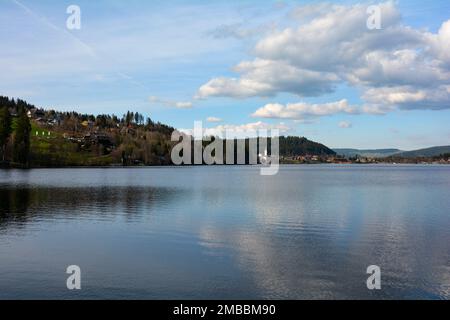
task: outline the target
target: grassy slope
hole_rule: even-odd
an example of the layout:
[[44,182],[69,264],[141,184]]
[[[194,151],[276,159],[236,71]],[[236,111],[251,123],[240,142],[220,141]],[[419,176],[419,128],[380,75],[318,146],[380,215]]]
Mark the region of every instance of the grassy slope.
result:
[[[91,152],[85,151],[79,151],[77,144],[64,139],[61,133],[41,128],[32,121],[31,144],[31,166],[35,167],[56,166],[106,166],[112,164],[112,159],[110,155],[102,156],[99,157]],[[35,135],[37,131],[39,135]],[[47,135],[49,131],[51,135]]]

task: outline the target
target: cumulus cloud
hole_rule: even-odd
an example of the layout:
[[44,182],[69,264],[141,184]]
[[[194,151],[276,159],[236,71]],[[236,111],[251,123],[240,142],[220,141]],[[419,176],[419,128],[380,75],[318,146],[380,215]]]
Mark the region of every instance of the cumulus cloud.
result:
[[272,34],[259,41],[255,48],[255,54],[259,57],[274,60],[284,60],[295,66],[312,70],[332,71],[340,72],[342,68],[346,69],[364,63],[365,54],[379,50],[392,50],[419,45],[422,37],[421,33],[404,26],[400,24],[400,14],[392,2],[380,4],[380,9],[382,13],[382,24],[383,30],[370,30],[366,27],[367,17],[367,5],[360,4],[352,6],[335,5],[324,11],[318,11],[317,16],[309,22],[300,24],[297,28],[288,28]]
[[450,85],[443,85],[432,88],[419,88],[410,85],[408,86],[399,86],[389,87],[373,88],[369,89],[364,93],[363,98],[369,103],[367,109],[371,108],[376,109],[384,108],[389,110],[389,106],[391,107],[396,106],[402,109],[428,109],[435,110],[450,109]]
[[327,116],[341,113],[348,114],[357,114],[360,112],[358,107],[350,105],[346,99],[340,101],[321,104],[295,103],[291,103],[286,105],[278,104],[268,104],[258,110],[252,114],[253,117],[266,118],[296,119],[298,120],[306,118],[322,116]]
[[406,49],[390,52],[375,52],[369,53],[365,56],[363,65],[355,68],[346,74],[347,78],[351,83],[368,87],[388,87],[408,85],[418,87],[433,87],[437,83],[445,82],[450,79],[450,75],[449,71],[442,68],[437,60],[427,60],[430,58],[415,50]]
[[443,23],[437,35],[432,34],[428,34],[427,37],[428,42],[430,45],[430,50],[437,58],[448,70],[450,67],[450,20]]
[[189,109],[193,108],[193,103],[188,101],[184,102],[185,101],[175,101],[162,99],[155,96],[153,96],[149,98],[150,102],[154,104],[159,104],[163,105],[167,107],[171,107],[181,109]]
[[[366,26],[368,16],[366,11],[368,5],[361,4],[351,5],[311,4],[295,9],[291,16],[295,26],[275,31],[261,38],[256,44],[253,51],[255,56],[253,60],[241,62],[232,69],[238,76],[213,78],[198,89],[197,98],[219,97],[245,98],[252,97],[274,97],[280,93],[289,93],[304,97],[322,96],[335,91],[339,83],[353,87],[360,92],[364,104],[359,111],[377,114],[384,113],[397,109],[450,109],[450,21],[444,22],[437,33],[432,33],[407,26],[402,23],[401,15],[394,2],[380,3],[382,30],[369,30]],[[296,118],[303,116],[305,102],[284,106],[273,104],[268,105],[255,112],[256,116],[267,117]]]
[[244,98],[260,96],[267,97],[275,96],[277,93],[285,91],[295,93],[301,96],[319,96],[323,94],[333,92],[334,86],[339,80],[335,74],[301,69],[282,61],[256,59],[253,61],[244,61],[235,67],[234,71],[243,75],[239,78],[214,78],[200,88],[196,97],[203,98],[217,96],[226,96],[236,98]]

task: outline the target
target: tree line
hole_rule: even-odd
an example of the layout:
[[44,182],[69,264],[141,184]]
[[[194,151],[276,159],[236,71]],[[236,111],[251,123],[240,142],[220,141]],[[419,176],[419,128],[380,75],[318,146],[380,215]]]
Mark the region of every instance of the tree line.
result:
[[[150,117],[146,117],[138,112],[128,111],[121,116],[102,114],[96,115],[79,113],[74,111],[68,112],[41,109],[20,99],[16,100],[0,96],[0,147],[2,166],[11,164],[32,167],[36,166],[99,165],[119,164],[128,165],[166,165],[171,164],[171,152],[173,147],[177,142],[171,141],[171,136],[175,129],[159,122],[154,122]],[[336,154],[331,150],[323,145],[301,137],[279,137],[280,156],[319,155],[323,156]],[[36,128],[52,132],[52,139],[44,139],[40,136],[31,135],[31,120]],[[249,164],[249,139],[245,139],[245,162]],[[267,144],[267,153],[271,154],[271,143],[270,138]],[[221,138],[211,136],[211,141]],[[237,147],[233,158],[237,159]],[[259,150],[263,154],[266,150]],[[33,142],[30,147],[30,138]]]
[[27,114],[26,106],[22,102],[18,103],[13,100],[13,104],[9,103],[6,105],[0,105],[0,148],[2,164],[3,166],[8,165],[11,163],[19,164],[26,167],[29,163],[30,144],[31,124]]

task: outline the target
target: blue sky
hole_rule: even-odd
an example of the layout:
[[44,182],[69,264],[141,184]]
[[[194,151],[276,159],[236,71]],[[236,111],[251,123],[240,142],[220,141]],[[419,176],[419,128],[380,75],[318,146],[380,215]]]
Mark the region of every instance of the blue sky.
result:
[[[194,120],[204,120],[204,127],[215,128],[244,127],[281,128],[285,134],[300,135],[334,147],[377,148],[394,147],[406,150],[430,146],[450,144],[450,53],[450,24],[443,26],[450,18],[450,3],[446,1],[403,1],[375,3],[381,7],[381,30],[369,30],[360,22],[367,19],[366,8],[373,2],[341,1],[332,6],[318,1],[111,1],[54,1],[0,0],[0,94],[25,99],[39,106],[97,114],[104,113],[122,115],[127,109],[138,111],[154,119],[178,128],[192,128]],[[81,8],[81,30],[68,30],[66,8],[73,3]]]

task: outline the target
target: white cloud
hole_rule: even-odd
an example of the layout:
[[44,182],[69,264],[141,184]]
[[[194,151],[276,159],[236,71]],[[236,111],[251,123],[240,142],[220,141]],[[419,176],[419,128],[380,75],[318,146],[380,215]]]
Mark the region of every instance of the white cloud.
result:
[[149,99],[151,103],[155,104],[159,104],[163,105],[167,107],[171,107],[181,109],[189,109],[193,108],[193,103],[191,102],[181,102],[169,100],[162,99],[155,96],[151,96]]
[[347,121],[342,121],[337,125],[341,128],[345,129],[352,128],[352,123]]
[[302,22],[295,28],[288,28],[272,34],[259,41],[255,48],[255,54],[261,58],[273,60],[283,60],[296,67],[316,70],[340,72],[340,69],[360,64],[366,53],[381,50],[391,50],[419,44],[422,34],[400,24],[400,14],[393,3],[389,2],[380,5],[382,16],[382,30],[374,32],[366,27],[367,17],[367,5],[359,4],[351,6],[337,5],[330,6],[327,10],[318,10],[315,17],[310,21]]
[[252,114],[253,117],[266,118],[298,119],[323,116],[328,116],[341,113],[348,114],[359,114],[359,109],[355,106],[350,105],[346,99],[340,101],[321,104],[310,104],[302,102],[300,103],[292,103],[285,105],[276,103],[274,104],[268,104],[258,110]]
[[450,72],[440,67],[439,61],[431,59],[415,50],[407,49],[390,52],[372,52],[367,54],[364,59],[364,65],[355,68],[346,74],[347,78],[351,83],[368,87],[376,87],[385,86],[383,87],[409,85],[419,87],[433,87],[438,83],[445,82],[450,80]]
[[339,79],[335,74],[331,73],[319,72],[297,68],[282,61],[277,61],[258,59],[252,61],[244,61],[235,67],[234,71],[243,75],[239,78],[228,78],[222,77],[213,79],[198,89],[197,98],[204,98],[216,96],[226,96],[236,98],[244,98],[260,96],[268,97],[284,91],[298,94],[300,96],[318,96],[323,94],[332,92],[336,83]]
[[217,117],[208,117],[207,120],[207,122],[213,123],[222,122],[222,119]]
[[446,66],[447,70],[450,68],[450,19],[444,23],[442,25],[437,35],[432,34],[428,34],[428,41],[431,47],[431,51],[436,57],[440,61]]
[[184,109],[188,109],[193,107],[193,106],[192,102],[175,102],[174,105],[177,108]]
[[235,98],[242,98],[261,95],[260,94],[266,95],[273,90],[268,84],[261,83],[257,81],[250,79],[241,79],[227,78],[221,77],[223,78],[216,78],[211,80],[200,88],[196,97],[197,98],[202,99],[207,97],[218,96],[227,96]]
[[[238,125],[230,124],[219,125],[214,127],[208,128],[203,128],[203,136],[216,136],[224,138],[227,134],[233,136],[240,138],[262,136],[272,135],[271,130],[278,130],[280,134],[283,134],[290,131],[292,129],[282,122],[277,124],[271,124],[260,121],[256,122]],[[179,129],[179,131],[188,135],[192,135],[193,131],[192,129]]]
[[450,109],[450,84],[448,85],[443,85],[432,88],[419,88],[412,86],[400,86],[373,88],[369,89],[364,93],[363,98],[368,102],[367,109],[372,108],[383,108],[388,109],[396,106],[402,109],[430,109],[435,110]]
[[[240,63],[232,69],[238,76],[234,78],[220,77],[212,79],[198,89],[197,98],[219,97],[245,98],[252,97],[273,97],[281,93],[290,93],[303,97],[321,96],[333,92],[338,84],[346,84],[358,90],[364,103],[361,112],[380,114],[397,109],[450,109],[450,21],[444,22],[436,34],[406,26],[402,23],[401,15],[393,1],[379,4],[381,10],[382,30],[369,30],[366,26],[368,16],[366,10],[368,6],[363,4],[349,5],[311,4],[297,8],[292,15],[296,26],[274,31],[263,37],[255,46],[253,52],[255,56],[253,60]],[[270,104],[255,112],[255,116],[265,117],[294,118],[306,116],[310,107],[304,103],[286,105]]]

